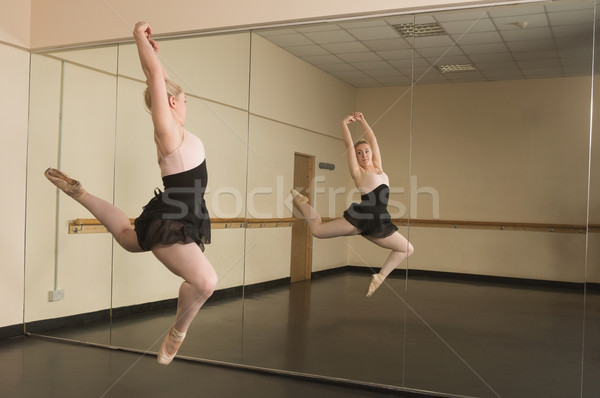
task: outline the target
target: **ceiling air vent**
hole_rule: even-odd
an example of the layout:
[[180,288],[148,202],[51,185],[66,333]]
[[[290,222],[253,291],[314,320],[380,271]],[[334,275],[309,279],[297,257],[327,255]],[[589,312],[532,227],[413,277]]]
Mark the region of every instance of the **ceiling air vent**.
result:
[[470,64],[454,64],[452,65],[442,65],[438,66],[438,68],[442,74],[448,73],[461,72],[476,71],[478,70],[474,65]]
[[395,30],[403,37],[420,37],[440,35],[445,35],[446,33],[440,25],[436,23],[415,24],[409,23],[402,24],[392,25]]

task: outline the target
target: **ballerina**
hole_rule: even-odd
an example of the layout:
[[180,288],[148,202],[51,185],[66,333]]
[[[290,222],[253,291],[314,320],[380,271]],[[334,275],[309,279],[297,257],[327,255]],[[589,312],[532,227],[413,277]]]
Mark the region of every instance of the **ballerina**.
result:
[[[292,188],[291,192],[294,202],[298,207],[309,224],[313,236],[320,238],[330,238],[344,236],[361,235],[372,242],[392,251],[377,274],[373,274],[365,296],[370,297],[380,286],[388,275],[406,258],[414,252],[413,246],[398,232],[398,228],[391,222],[391,217],[387,210],[387,206],[389,198],[389,177],[383,172],[381,157],[377,140],[374,133],[362,113],[356,112],[342,120],[343,139],[347,150],[349,170],[357,188],[361,194],[361,204],[354,203],[344,212],[343,217],[329,222],[324,223],[316,210],[308,204],[308,198]],[[360,122],[366,138],[353,143],[348,125],[354,122]]]
[[151,30],[149,23],[139,21],[133,29],[142,68],[146,76],[148,88],[145,93],[146,106],[150,111],[154,127],[154,135],[161,175],[165,189],[150,200],[132,227],[128,217],[112,204],[85,191],[80,182],[55,169],[50,168],[45,171],[45,176],[59,188],[86,208],[102,223],[125,250],[132,252],[151,251],[170,271],[184,279],[179,291],[176,319],[166,335],[158,352],[157,361],[165,366],[171,363],[183,341],[189,327],[198,311],[214,291],[218,279],[215,270],[204,254],[204,244],[210,243],[210,219],[203,196],[207,181],[207,173],[204,145],[198,137],[184,129],[187,110],[185,92],[175,83],[170,81],[158,57],[159,44],[150,38]]

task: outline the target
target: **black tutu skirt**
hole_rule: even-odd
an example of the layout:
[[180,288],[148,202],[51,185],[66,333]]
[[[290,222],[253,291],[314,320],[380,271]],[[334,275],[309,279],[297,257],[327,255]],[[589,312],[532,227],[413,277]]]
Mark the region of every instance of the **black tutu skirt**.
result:
[[187,243],[196,242],[204,252],[204,245],[210,243],[211,235],[210,217],[203,199],[193,204],[194,200],[185,201],[179,200],[179,204],[175,206],[165,203],[163,196],[165,192],[155,192],[155,196],[143,208],[143,212],[134,222],[135,229],[140,247],[145,251],[149,251],[156,244],[167,245],[177,243]]
[[383,238],[391,235],[399,229],[391,222],[391,216],[387,210],[387,206],[389,199],[389,186],[382,184],[372,191],[361,196],[361,204],[354,203],[344,212],[343,217],[349,222],[360,230],[362,235],[377,238]]

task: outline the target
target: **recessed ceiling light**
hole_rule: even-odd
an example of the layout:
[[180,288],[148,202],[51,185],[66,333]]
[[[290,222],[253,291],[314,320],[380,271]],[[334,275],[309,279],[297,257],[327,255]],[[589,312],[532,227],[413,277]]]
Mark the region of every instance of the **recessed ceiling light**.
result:
[[445,35],[446,33],[440,25],[436,23],[415,24],[409,23],[402,24],[392,25],[395,30],[403,37],[418,37],[440,35]]
[[468,64],[455,64],[451,65],[442,65],[438,66],[438,68],[442,74],[447,73],[462,72],[475,71],[479,70],[474,66],[476,65]]

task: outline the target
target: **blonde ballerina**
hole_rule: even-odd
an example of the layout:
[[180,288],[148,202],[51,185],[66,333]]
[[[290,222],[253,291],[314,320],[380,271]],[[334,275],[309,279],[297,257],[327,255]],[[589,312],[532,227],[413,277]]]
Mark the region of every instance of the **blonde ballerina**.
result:
[[[391,217],[387,210],[387,205],[389,198],[389,177],[383,172],[381,157],[376,136],[361,112],[356,112],[342,120],[342,130],[344,141],[347,151],[347,158],[350,173],[361,195],[361,204],[354,203],[344,212],[343,217],[323,224],[320,216],[316,210],[308,204],[308,198],[295,190],[291,190],[294,201],[309,224],[313,235],[318,238],[330,238],[342,236],[361,235],[372,242],[392,251],[378,273],[373,275],[365,296],[370,297],[380,286],[388,275],[406,258],[413,253],[413,246],[398,232],[398,228],[391,222]],[[353,143],[348,124],[359,121],[363,129],[366,138]]]

